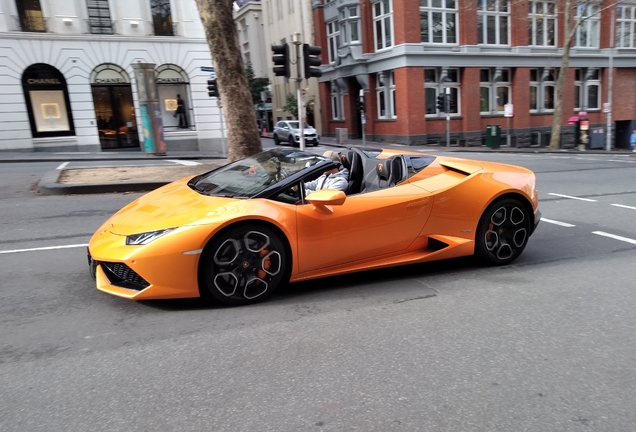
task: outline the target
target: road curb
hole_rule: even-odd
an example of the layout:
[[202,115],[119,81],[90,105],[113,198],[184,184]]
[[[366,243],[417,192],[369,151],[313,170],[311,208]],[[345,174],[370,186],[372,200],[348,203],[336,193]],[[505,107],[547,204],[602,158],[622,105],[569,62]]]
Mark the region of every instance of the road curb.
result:
[[170,181],[130,182],[120,182],[87,184],[62,184],[58,182],[63,170],[53,170],[45,173],[39,182],[37,188],[38,192],[44,195],[61,195],[84,194],[92,194],[122,192],[145,192],[153,190],[172,182]]

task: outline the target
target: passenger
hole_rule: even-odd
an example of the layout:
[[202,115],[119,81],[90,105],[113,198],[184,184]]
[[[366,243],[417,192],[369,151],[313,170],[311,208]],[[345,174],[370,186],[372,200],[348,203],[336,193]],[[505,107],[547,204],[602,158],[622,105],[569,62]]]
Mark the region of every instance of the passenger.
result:
[[328,150],[323,155],[323,156],[332,160],[337,164],[337,166],[323,173],[320,177],[315,180],[305,183],[305,189],[307,194],[323,189],[330,189],[344,191],[347,189],[348,185],[349,172],[346,168],[342,167],[342,162],[338,153],[334,151]]

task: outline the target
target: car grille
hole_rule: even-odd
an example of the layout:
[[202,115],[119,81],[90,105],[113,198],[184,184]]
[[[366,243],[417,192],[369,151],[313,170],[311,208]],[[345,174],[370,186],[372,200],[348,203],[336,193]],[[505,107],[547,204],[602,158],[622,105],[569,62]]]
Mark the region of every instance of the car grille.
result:
[[98,262],[101,266],[110,283],[115,286],[140,291],[151,285],[149,283],[127,265],[122,263]]
[[307,134],[306,132],[305,137],[307,139],[312,139],[312,140],[316,139],[316,134]]

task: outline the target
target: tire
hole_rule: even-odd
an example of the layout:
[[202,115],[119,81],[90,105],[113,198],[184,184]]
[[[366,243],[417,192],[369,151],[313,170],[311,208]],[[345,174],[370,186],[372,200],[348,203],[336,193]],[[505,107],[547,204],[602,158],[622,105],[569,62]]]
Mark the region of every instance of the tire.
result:
[[273,137],[274,144],[278,146],[279,144],[280,146],[280,141],[277,135],[275,134]]
[[520,255],[526,246],[531,232],[531,219],[528,210],[518,199],[510,198],[505,198],[496,201],[489,206],[483,214],[479,222],[476,238],[475,253],[479,259],[488,264],[495,265],[503,265],[511,263]]
[[290,135],[289,139],[288,140],[290,146],[292,147],[296,147],[296,143],[293,137],[293,136]]
[[224,231],[213,239],[206,249],[201,262],[201,273],[204,291],[202,295],[209,294],[221,302],[230,305],[243,305],[262,301],[269,297],[278,289],[286,284],[289,279],[287,250],[283,241],[272,229],[257,224],[237,226]]

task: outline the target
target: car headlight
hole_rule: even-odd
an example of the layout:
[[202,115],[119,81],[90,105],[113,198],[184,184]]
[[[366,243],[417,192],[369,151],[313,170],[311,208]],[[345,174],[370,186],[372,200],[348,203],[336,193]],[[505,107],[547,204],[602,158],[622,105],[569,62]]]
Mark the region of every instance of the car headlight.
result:
[[126,245],[145,245],[171,232],[177,228],[168,228],[166,229],[152,231],[136,234],[130,235],[126,237]]

